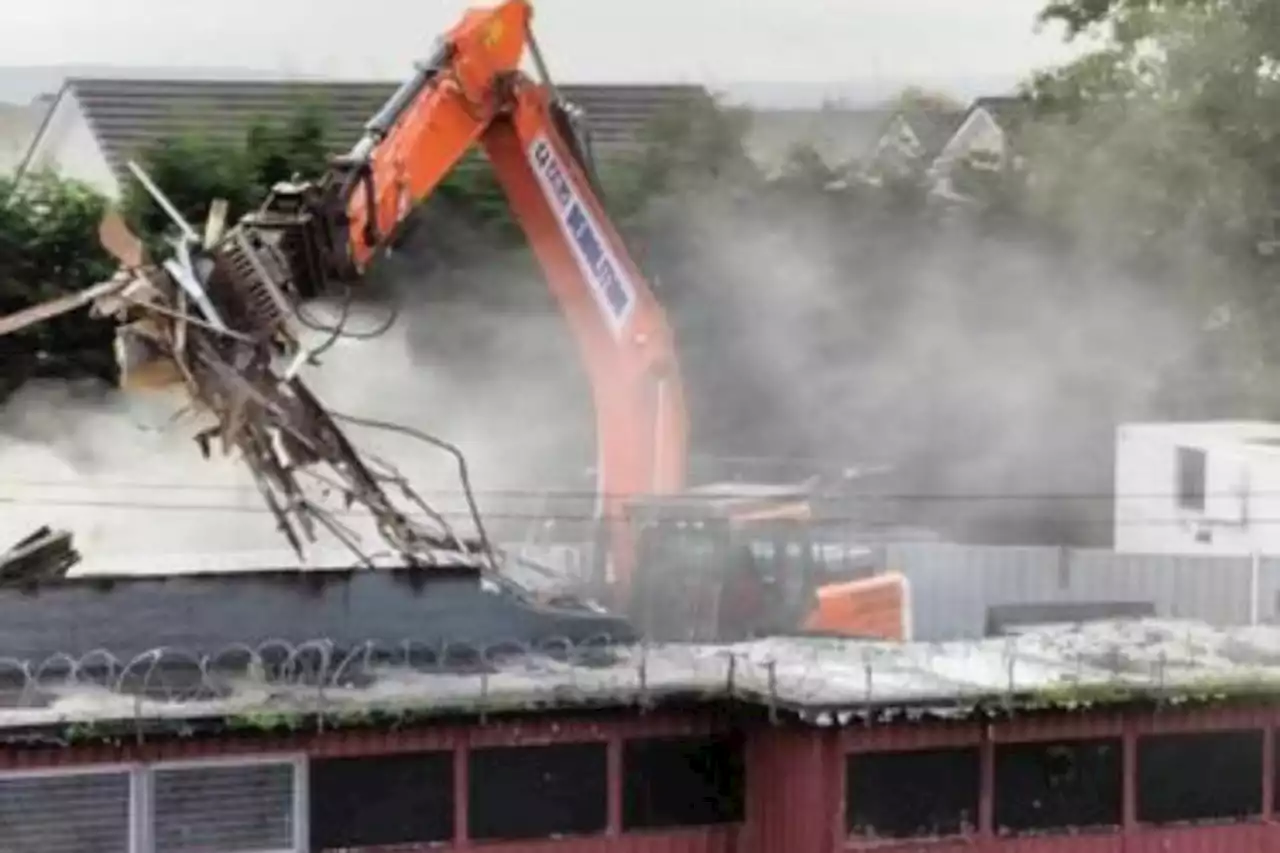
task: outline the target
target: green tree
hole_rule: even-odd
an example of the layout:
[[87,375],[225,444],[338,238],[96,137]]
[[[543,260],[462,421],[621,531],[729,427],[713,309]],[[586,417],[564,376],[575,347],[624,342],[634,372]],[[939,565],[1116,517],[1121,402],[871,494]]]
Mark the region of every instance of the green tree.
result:
[[[17,186],[12,179],[0,180],[0,316],[83,289],[105,279],[112,273],[114,264],[97,243],[97,227],[107,206],[104,198],[83,184],[43,174],[30,174]],[[112,351],[113,329],[110,322],[91,319],[86,312],[77,311],[0,338],[0,398],[7,395],[28,379],[39,376],[73,377],[89,375],[112,381],[116,373]]]
[[[328,153],[327,142],[328,124],[319,104],[304,103],[284,122],[259,121],[252,124],[240,142],[194,134],[158,140],[143,151],[139,162],[178,210],[197,230],[207,215],[210,203],[217,197],[227,200],[232,221],[262,203],[275,183],[298,176],[317,179],[326,170]],[[126,185],[123,206],[132,224],[147,235],[161,235],[172,228],[167,216],[139,183],[130,180]]]
[[[253,182],[252,166],[244,147],[205,137],[191,135],[159,140],[147,148],[140,158],[140,164],[184,218],[198,230],[208,214],[210,204],[216,198],[226,198],[233,218],[250,209],[261,191]],[[138,182],[129,179],[124,190],[123,208],[131,225],[150,239],[173,231],[173,226],[167,214]]]
[[916,86],[907,86],[888,104],[891,112],[917,112],[936,115],[954,114],[963,113],[966,105],[949,94]]
[[[1025,139],[1031,170],[1027,202],[1036,213],[1058,223],[1081,246],[1160,283],[1165,299],[1203,318],[1203,340],[1189,342],[1189,350],[1216,372],[1204,385],[1232,384],[1238,390],[1232,407],[1241,412],[1280,411],[1274,372],[1280,365],[1280,348],[1269,331],[1280,318],[1275,286],[1280,266],[1265,250],[1273,244],[1280,183],[1280,80],[1274,72],[1280,59],[1280,16],[1259,0],[1113,0],[1109,2],[1063,1],[1046,6],[1044,19],[1065,23],[1072,33],[1091,32],[1099,45],[1076,61],[1032,79],[1026,87],[1038,114]],[[1231,317],[1228,323],[1208,321],[1213,317]]]
[[246,141],[246,155],[252,183],[261,197],[275,184],[296,177],[317,178],[326,171],[331,152],[326,144],[330,128],[322,103],[306,102],[283,124],[259,122],[250,127]]
[[607,166],[602,181],[617,216],[624,219],[638,213],[652,200],[669,196],[700,194],[713,187],[741,187],[757,181],[759,176],[745,144],[752,116],[748,110],[728,105],[715,98],[689,100],[671,105],[657,113],[639,133],[639,152],[631,158],[621,158]]

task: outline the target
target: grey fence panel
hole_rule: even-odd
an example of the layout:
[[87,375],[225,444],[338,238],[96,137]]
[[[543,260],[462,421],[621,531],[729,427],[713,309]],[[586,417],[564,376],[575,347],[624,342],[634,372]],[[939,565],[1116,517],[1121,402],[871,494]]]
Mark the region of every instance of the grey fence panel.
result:
[[1273,558],[1260,560],[1258,592],[1260,620],[1266,622],[1275,622],[1280,621],[1280,559]]
[[173,768],[159,768],[153,771],[152,821],[155,853],[196,853],[209,850],[228,851],[262,851],[295,849],[297,833],[294,805],[295,767],[289,762],[263,762],[254,764]]
[[1221,626],[1247,624],[1250,617],[1251,567],[1248,558],[1199,557],[1170,555],[1130,555],[1101,550],[1083,550],[1071,552],[1072,595],[1077,601],[1095,597],[1099,599],[1154,602],[1159,616],[1197,619]]
[[994,603],[1011,603],[1050,600],[1055,592],[1061,556],[1059,548],[971,546],[940,543],[903,543],[886,546],[886,568],[903,573],[910,584],[914,638],[933,641],[979,637],[983,635],[988,607]]
[[[911,584],[915,638],[930,641],[981,637],[985,631],[988,608],[998,605],[1055,602],[1151,602],[1160,616],[1203,620],[1221,626],[1248,624],[1251,615],[1252,567],[1251,558],[1120,554],[1102,549],[1068,549],[1045,546],[989,546],[917,541],[884,544],[882,548],[884,568],[904,573]],[[589,562],[590,543],[543,548],[516,545],[512,550],[554,567],[575,580]],[[1260,560],[1257,587],[1259,620],[1280,622],[1280,558]]]
[[[1166,555],[1126,555],[1098,549],[1063,549],[1047,547],[976,546],[932,543],[893,544],[886,548],[886,566],[905,574],[911,584],[915,637],[932,641],[978,637],[984,634],[987,610],[994,605],[1057,602],[1151,602],[1160,616],[1197,619],[1221,626],[1248,624],[1251,617],[1251,599],[1254,594],[1251,559],[1240,557],[1201,557]],[[1280,593],[1280,560],[1263,560],[1260,565],[1257,589],[1259,618],[1264,621],[1276,619]]]
[[0,850],[15,853],[127,853],[130,849],[130,778],[126,771],[113,771],[0,777]]

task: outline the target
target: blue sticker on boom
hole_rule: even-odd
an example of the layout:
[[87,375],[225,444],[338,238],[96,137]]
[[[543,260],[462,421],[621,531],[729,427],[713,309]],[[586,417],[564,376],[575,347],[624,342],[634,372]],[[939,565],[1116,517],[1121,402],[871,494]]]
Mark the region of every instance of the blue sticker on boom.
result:
[[546,137],[537,137],[530,146],[531,160],[542,187],[552,205],[562,231],[567,239],[583,274],[592,287],[593,294],[609,322],[615,335],[621,331],[635,303],[635,290],[618,260],[614,256],[589,210],[576,193],[570,178]]

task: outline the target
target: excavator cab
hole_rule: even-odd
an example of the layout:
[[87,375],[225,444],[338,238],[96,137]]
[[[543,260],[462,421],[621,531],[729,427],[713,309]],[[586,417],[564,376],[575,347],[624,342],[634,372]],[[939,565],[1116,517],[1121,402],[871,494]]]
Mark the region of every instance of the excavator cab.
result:
[[823,569],[812,534],[810,502],[806,487],[729,483],[700,487],[675,495],[634,499],[628,507],[636,557],[627,609],[635,628],[653,641],[731,642],[755,636],[800,631],[816,605],[816,592],[823,582]]

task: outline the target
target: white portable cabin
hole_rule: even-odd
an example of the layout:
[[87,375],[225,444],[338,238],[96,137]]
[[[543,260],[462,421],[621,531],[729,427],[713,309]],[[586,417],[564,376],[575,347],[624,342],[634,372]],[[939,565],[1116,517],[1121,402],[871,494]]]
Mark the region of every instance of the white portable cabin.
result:
[[1280,556],[1280,424],[1248,421],[1224,421],[1196,423],[1138,423],[1121,425],[1117,431],[1115,462],[1114,549],[1119,553],[1236,556]]

